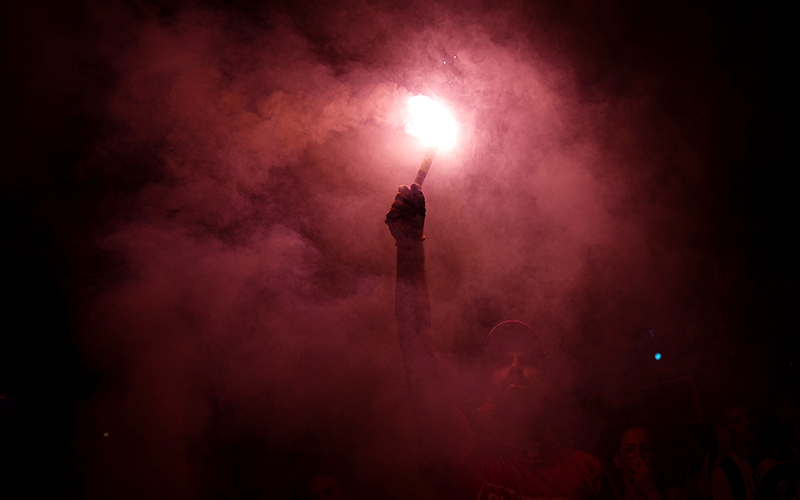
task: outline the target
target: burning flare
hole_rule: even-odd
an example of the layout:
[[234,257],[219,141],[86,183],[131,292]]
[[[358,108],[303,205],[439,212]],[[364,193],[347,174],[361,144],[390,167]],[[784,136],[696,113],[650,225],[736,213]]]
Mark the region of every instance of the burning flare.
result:
[[435,155],[439,148],[446,149],[454,144],[456,135],[456,123],[449,111],[442,105],[423,95],[418,95],[410,98],[408,104],[410,119],[405,128],[406,132],[422,141],[429,147],[423,160],[415,180],[416,183],[422,185]]
[[454,144],[456,136],[456,123],[450,112],[442,105],[423,95],[419,95],[409,98],[408,105],[410,119],[405,128],[406,132],[422,141],[430,147],[435,147],[446,150]]

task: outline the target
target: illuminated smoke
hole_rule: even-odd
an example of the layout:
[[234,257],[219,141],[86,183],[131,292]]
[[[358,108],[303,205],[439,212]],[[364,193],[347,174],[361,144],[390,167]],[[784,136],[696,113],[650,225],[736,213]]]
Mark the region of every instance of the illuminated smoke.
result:
[[[410,183],[426,146],[403,132],[403,112],[409,96],[425,93],[451,109],[460,128],[457,145],[437,155],[437,168],[426,182],[428,264],[436,342],[451,372],[457,400],[482,397],[480,346],[492,324],[511,318],[530,322],[552,354],[553,378],[561,394],[565,442],[588,447],[601,423],[588,418],[587,399],[609,405],[644,384],[722,364],[703,358],[712,339],[726,339],[738,253],[715,248],[714,164],[738,155],[714,158],[718,112],[709,103],[734,97],[718,95],[702,28],[680,24],[694,9],[680,4],[651,37],[636,30],[634,14],[614,14],[580,1],[569,10],[518,3],[345,2],[235,7],[218,3],[87,3],[75,8],[18,9],[19,28],[45,35],[18,58],[32,61],[26,107],[40,129],[68,144],[55,162],[53,205],[68,205],[63,238],[74,336],[85,365],[100,374],[96,387],[75,410],[74,471],[88,499],[150,494],[137,478],[175,498],[206,490],[232,496],[238,487],[270,497],[314,467],[342,467],[337,473],[364,491],[400,492],[398,498],[425,498],[429,493],[415,470],[412,430],[393,318],[394,244],[382,221],[398,185]],[[699,41],[702,50],[659,45],[659,36],[674,30]],[[640,39],[655,54],[644,56],[621,33]],[[691,74],[680,83],[667,65],[673,63]],[[743,107],[728,112],[743,121]],[[27,145],[30,156],[45,154]]]

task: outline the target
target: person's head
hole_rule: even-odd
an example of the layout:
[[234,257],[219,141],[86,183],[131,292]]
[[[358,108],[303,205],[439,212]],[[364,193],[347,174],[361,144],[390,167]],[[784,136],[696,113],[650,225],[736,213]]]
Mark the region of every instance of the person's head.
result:
[[546,354],[535,332],[527,325],[520,321],[505,321],[494,327],[487,337],[485,347],[486,360],[489,374],[488,400],[500,409],[520,408],[529,411],[541,411],[547,391],[545,379],[545,364]]
[[720,423],[731,442],[743,446],[751,446],[755,444],[756,438],[756,434],[755,429],[749,409],[748,405],[742,405],[726,409],[720,417]]
[[640,426],[632,426],[625,429],[620,435],[617,443],[618,447],[616,452],[613,456],[614,465],[621,471],[623,477],[626,482],[632,479],[634,461],[641,460],[649,462],[652,458],[654,453],[653,444],[653,440],[648,430]]

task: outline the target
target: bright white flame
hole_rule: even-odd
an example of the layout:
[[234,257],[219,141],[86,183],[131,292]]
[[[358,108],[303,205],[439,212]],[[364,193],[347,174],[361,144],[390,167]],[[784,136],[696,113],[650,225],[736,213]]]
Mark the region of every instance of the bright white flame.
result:
[[410,98],[408,104],[411,119],[406,125],[405,129],[407,133],[421,140],[429,146],[437,146],[441,149],[447,149],[455,143],[456,135],[456,122],[448,110],[442,105],[423,95],[418,95]]

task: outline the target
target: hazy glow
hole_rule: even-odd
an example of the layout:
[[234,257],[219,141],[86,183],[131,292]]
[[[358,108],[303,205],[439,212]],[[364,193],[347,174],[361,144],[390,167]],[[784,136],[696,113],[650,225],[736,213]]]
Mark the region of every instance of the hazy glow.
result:
[[429,146],[437,146],[441,149],[447,149],[455,143],[456,135],[456,123],[450,112],[442,105],[423,95],[418,95],[410,98],[408,104],[410,119],[406,126],[406,132],[419,139]]
[[656,360],[660,360],[662,356],[661,353],[656,353],[654,357],[655,357]]
[[[395,325],[396,248],[384,220],[398,185],[408,183],[429,147],[404,131],[418,102],[445,105],[455,122],[455,144],[437,156],[427,181],[426,262],[434,339],[455,404],[482,403],[486,393],[482,342],[492,325],[509,318],[532,323],[548,352],[548,393],[559,412],[551,433],[578,448],[595,449],[607,422],[638,393],[643,381],[694,373],[701,397],[729,390],[731,363],[767,381],[796,375],[786,348],[764,365],[760,357],[731,358],[731,352],[768,341],[791,324],[791,273],[778,274],[794,257],[773,227],[786,226],[788,183],[767,182],[782,168],[786,142],[772,131],[773,108],[741,96],[739,71],[753,71],[753,99],[782,96],[783,80],[770,76],[767,42],[743,53],[738,32],[711,29],[738,20],[725,8],[713,16],[689,2],[613,2],[614,8],[559,9],[551,2],[346,2],[84,2],[66,15],[53,15],[20,3],[4,10],[13,104],[6,107],[12,166],[4,178],[11,218],[7,281],[15,290],[8,311],[33,323],[54,346],[68,343],[73,353],[39,349],[32,335],[4,335],[3,352],[38,353],[37,367],[24,355],[3,356],[3,370],[18,381],[0,387],[0,418],[22,416],[25,388],[50,387],[55,372],[69,374],[40,406],[70,417],[70,429],[50,425],[49,411],[25,413],[26,425],[81,463],[70,475],[68,488],[91,498],[145,497],[156,489],[171,498],[230,497],[235,492],[290,499],[308,474],[323,472],[352,486],[351,498],[432,498],[444,455],[422,454],[427,474],[418,473],[418,439]],[[19,475],[30,452],[25,438],[12,440],[6,456],[23,454],[6,468]],[[659,345],[681,353],[662,368],[645,357]],[[764,320],[776,326],[751,339],[747,320]],[[43,464],[42,473],[60,473],[62,459]],[[768,224],[742,232],[742,222]],[[776,200],[758,198],[768,185]],[[778,335],[773,349],[789,344]],[[77,134],[68,124],[85,124]]]

